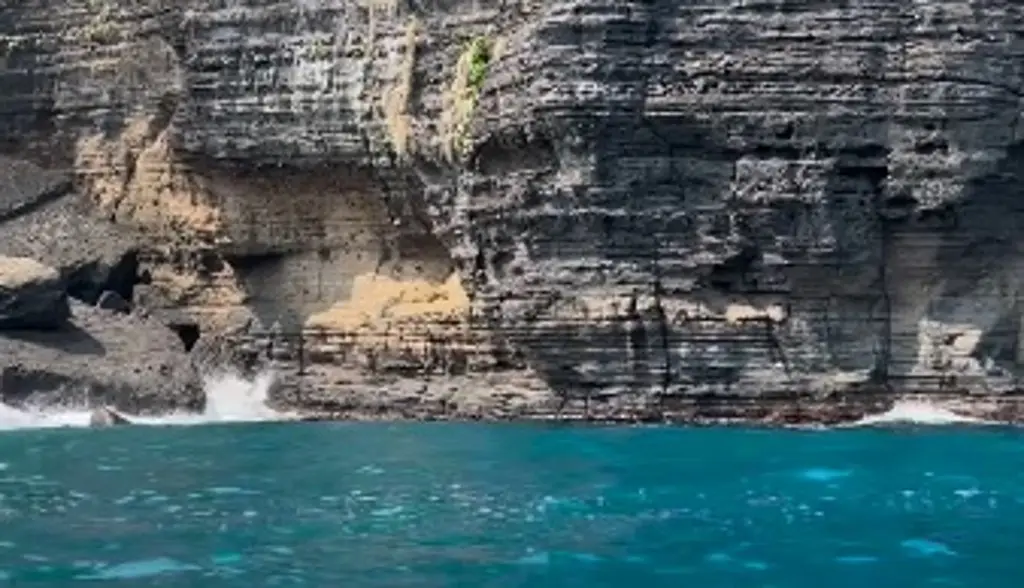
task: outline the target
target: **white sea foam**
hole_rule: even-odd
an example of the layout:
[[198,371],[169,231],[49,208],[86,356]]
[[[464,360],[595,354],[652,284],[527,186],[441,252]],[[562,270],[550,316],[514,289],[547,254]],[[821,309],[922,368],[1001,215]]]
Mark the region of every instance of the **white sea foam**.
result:
[[[293,415],[276,412],[267,406],[267,398],[275,377],[272,372],[265,372],[250,380],[228,373],[207,378],[205,385],[207,400],[204,413],[175,413],[154,417],[130,416],[132,422],[142,425],[193,425],[226,422],[248,422],[286,420]],[[36,410],[15,408],[0,403],[0,430],[63,427],[88,427],[91,415],[90,410],[49,408]]]
[[867,416],[855,422],[850,426],[877,426],[907,424],[937,426],[959,424],[973,424],[977,425],[992,424],[987,421],[958,414],[940,404],[921,400],[899,400],[885,413]]

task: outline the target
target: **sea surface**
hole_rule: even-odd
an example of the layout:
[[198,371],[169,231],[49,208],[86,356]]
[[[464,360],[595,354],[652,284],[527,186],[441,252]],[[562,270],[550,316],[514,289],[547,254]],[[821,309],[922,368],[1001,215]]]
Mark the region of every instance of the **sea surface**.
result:
[[1024,570],[1024,431],[972,426],[882,426],[816,431],[729,428],[603,427],[541,425],[209,422],[195,426],[158,425],[89,430],[77,427],[22,427],[0,432],[0,586],[64,587],[91,584],[145,587],[531,587],[750,587],[799,588],[954,586],[977,588],[1022,586]]

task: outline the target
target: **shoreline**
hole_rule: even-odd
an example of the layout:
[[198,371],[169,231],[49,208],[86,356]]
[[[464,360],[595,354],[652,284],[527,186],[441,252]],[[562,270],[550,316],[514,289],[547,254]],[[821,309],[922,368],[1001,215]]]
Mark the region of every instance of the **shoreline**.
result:
[[[220,425],[285,424],[314,423],[361,424],[403,424],[424,423],[518,425],[533,426],[626,428],[649,427],[682,428],[735,428],[759,430],[826,431],[853,429],[906,427],[1013,428],[1024,427],[1024,418],[1002,419],[988,419],[950,412],[955,418],[943,419],[894,416],[885,417],[888,412],[867,414],[861,418],[849,420],[776,420],[736,417],[732,418],[714,417],[644,419],[626,416],[543,415],[496,416],[455,414],[410,415],[398,412],[378,413],[347,411],[345,412],[281,413],[274,417],[254,418],[203,419],[201,413],[185,414],[179,413],[145,416],[122,413],[129,421],[115,426],[168,427],[182,427]],[[41,422],[8,428],[0,427],[0,433],[18,430],[80,428],[92,429],[98,427],[86,422],[77,423]],[[62,411],[37,413],[45,417],[58,417]],[[182,418],[190,416],[201,418]]]
[[[840,428],[852,426],[871,426],[870,419],[885,416],[902,405],[934,410],[949,416],[944,420],[906,417],[905,422],[975,426],[1024,426],[1024,395],[967,397],[959,395],[909,394],[839,403],[825,401],[814,404],[807,402],[754,401],[739,403],[732,400],[691,404],[690,410],[677,410],[652,413],[637,411],[566,410],[560,411],[522,411],[514,413],[508,411],[448,412],[394,408],[378,410],[354,409],[331,411],[312,411],[289,407],[288,411],[297,416],[286,420],[306,422],[446,422],[583,424],[626,427],[645,425],[684,426],[731,426],[773,428]],[[879,422],[903,422],[898,415],[891,421]]]
[[[138,413],[112,407],[130,420],[129,424],[154,425],[276,422],[388,422],[513,423],[563,425],[592,425],[612,427],[657,426],[684,427],[741,427],[803,429],[841,428],[896,424],[991,426],[1024,426],[1024,395],[1016,390],[1002,394],[958,392],[903,393],[859,390],[845,393],[766,394],[760,397],[709,394],[686,396],[656,397],[644,403],[623,395],[584,398],[574,397],[530,403],[483,402],[462,404],[427,401],[369,403],[351,399],[347,402],[296,402],[293,395],[289,401],[272,394],[250,398],[241,410],[159,411]],[[47,419],[95,410],[82,405],[73,406],[50,404],[10,408]],[[238,391],[227,389],[232,396]]]

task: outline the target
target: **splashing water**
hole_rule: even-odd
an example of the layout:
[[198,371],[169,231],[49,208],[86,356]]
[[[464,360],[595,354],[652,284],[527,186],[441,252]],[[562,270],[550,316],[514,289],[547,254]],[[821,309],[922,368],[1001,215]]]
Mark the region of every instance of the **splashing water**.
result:
[[[273,372],[264,372],[249,380],[229,372],[206,378],[205,382],[206,406],[203,413],[174,413],[153,417],[145,417],[129,415],[133,423],[144,425],[187,425],[226,422],[250,422],[288,419],[290,415],[272,410],[266,403],[269,391],[275,380]],[[70,409],[50,408],[38,410],[14,408],[0,403],[0,430],[59,427],[88,427],[92,411],[81,409]]]
[[[201,413],[174,413],[153,417],[129,415],[133,423],[143,425],[192,425],[228,422],[253,422],[291,419],[296,415],[276,411],[267,406],[268,394],[275,380],[273,372],[264,372],[249,380],[232,373],[226,372],[206,378],[205,387],[207,399],[205,410]],[[980,425],[995,424],[985,420],[960,415],[934,402],[902,399],[897,401],[886,413],[871,415],[841,427],[904,425],[908,424],[934,426],[965,424]],[[43,410],[19,409],[0,403],[0,431],[17,429],[59,427],[88,427],[92,411],[79,409],[65,410],[52,408]]]
[[852,424],[852,426],[869,426],[903,424],[926,425],[934,426],[960,424],[989,424],[988,421],[957,414],[950,410],[934,403],[914,400],[898,400],[889,410],[881,414],[867,416]]
[[267,406],[268,394],[275,381],[275,374],[271,372],[263,372],[250,381],[233,374],[226,373],[208,379],[206,383],[207,402],[203,416],[209,421],[254,421],[271,420],[282,416]]

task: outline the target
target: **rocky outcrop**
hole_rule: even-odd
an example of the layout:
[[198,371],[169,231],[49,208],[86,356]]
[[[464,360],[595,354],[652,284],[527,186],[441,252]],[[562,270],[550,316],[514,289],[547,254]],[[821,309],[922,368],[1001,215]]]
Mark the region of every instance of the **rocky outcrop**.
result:
[[93,410],[90,416],[89,426],[96,428],[104,428],[114,426],[131,424],[130,420],[109,407],[102,407]]
[[277,402],[341,414],[507,417],[556,414],[616,418],[752,418],[790,421],[853,418],[908,394],[985,399],[1004,419],[1013,414],[1024,358],[1021,352],[1019,171],[1024,13],[1005,0],[747,2],[456,0],[444,2],[205,2],[25,0],[0,15],[0,135],[13,165],[36,169],[0,218],[0,254],[32,256],[81,279],[84,298],[107,290],[200,341],[195,349],[254,370],[271,364],[283,373]]
[[128,316],[122,295],[130,297],[141,279],[135,258],[141,242],[129,232],[97,217],[71,190],[67,174],[49,173],[32,164],[0,157],[0,253],[32,257],[0,257],[0,401],[14,405],[92,406],[98,403],[109,404],[134,413],[150,413],[181,409],[201,409],[205,403],[201,380],[178,335],[156,319],[138,313]]
[[138,279],[138,252],[143,240],[126,227],[120,226],[102,218],[72,190],[72,175],[65,169],[51,171],[20,159],[0,156],[0,254],[34,259],[57,269],[66,283],[66,290],[75,298],[93,304],[104,290],[109,290],[129,298]]
[[202,381],[175,334],[155,320],[121,314],[72,301],[73,318],[66,327],[56,330],[0,330],[0,402],[11,406],[62,407],[109,406],[130,414],[157,414],[172,411],[202,411],[206,401]]
[[65,286],[59,273],[55,270],[31,259],[0,256],[0,331],[11,329],[52,329],[61,327],[70,315]]
[[202,381],[176,334],[155,320],[133,315],[124,315],[72,301],[72,318],[63,328],[44,330],[0,330],[0,401],[11,406],[110,406],[130,414],[153,414],[179,410],[200,411],[205,403]]

